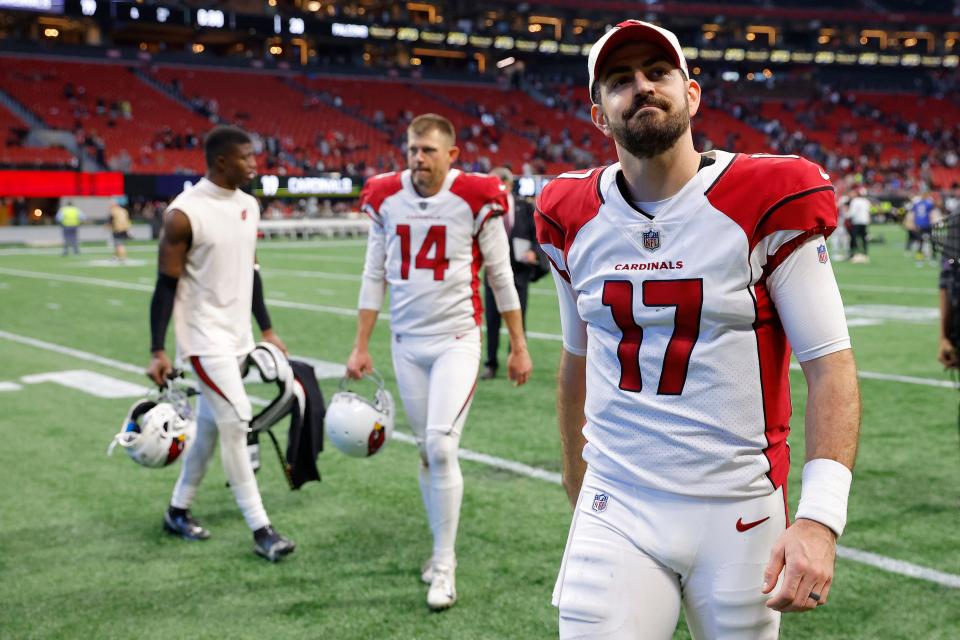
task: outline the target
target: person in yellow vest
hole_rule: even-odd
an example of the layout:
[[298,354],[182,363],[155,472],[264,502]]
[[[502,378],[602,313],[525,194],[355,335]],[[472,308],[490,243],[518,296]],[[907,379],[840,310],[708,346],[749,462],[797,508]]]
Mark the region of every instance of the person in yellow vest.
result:
[[63,206],[58,211],[55,218],[57,223],[62,226],[64,244],[62,255],[66,256],[71,248],[75,254],[79,254],[78,231],[80,224],[86,220],[86,216],[79,208],[75,206],[71,200],[67,200]]
[[110,219],[107,223],[111,230],[112,234],[114,249],[114,258],[121,263],[125,263],[127,258],[127,254],[124,241],[130,237],[129,233],[131,225],[128,211],[122,206],[118,202],[114,201],[109,210]]

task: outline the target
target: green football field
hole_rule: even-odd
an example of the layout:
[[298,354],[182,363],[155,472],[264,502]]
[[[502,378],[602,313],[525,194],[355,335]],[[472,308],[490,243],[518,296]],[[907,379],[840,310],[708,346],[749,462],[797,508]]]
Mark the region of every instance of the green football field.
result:
[[[554,407],[559,325],[552,280],[544,279],[532,289],[528,325],[535,372],[530,384],[518,390],[501,378],[480,385],[463,437],[465,494],[458,546],[458,606],[440,615],[428,612],[418,571],[431,546],[417,484],[417,450],[400,436],[373,459],[349,459],[330,448],[318,458],[323,481],[289,492],[271,449],[263,449],[259,478],[266,508],[277,529],[298,542],[296,553],[274,566],[252,554],[252,540],[215,461],[192,510],[214,535],[205,543],[187,543],[163,533],[160,520],[177,475],[177,467],[154,470],[138,467],[121,452],[107,458],[106,449],[140,385],[148,358],[148,305],[155,277],[155,247],[133,245],[130,265],[112,265],[107,248],[97,244],[64,259],[57,249],[1,249],[0,256],[0,480],[4,495],[0,527],[0,638],[121,638],[534,639],[557,637],[557,616],[549,601],[567,533],[571,509],[558,482],[559,450]],[[958,391],[936,361],[937,269],[904,256],[900,228],[876,227],[886,243],[872,245],[872,264],[836,263],[861,376],[864,411],[861,446],[850,502],[849,519],[828,605],[810,613],[783,616],[783,639],[960,638],[960,451],[957,422]],[[342,364],[352,345],[364,241],[261,242],[259,255],[274,325],[294,354]],[[795,371],[791,511],[795,510],[803,455],[804,382]],[[395,391],[385,322],[374,333],[373,356]],[[330,378],[321,383],[328,398],[338,383]],[[398,431],[408,432],[401,410]]]

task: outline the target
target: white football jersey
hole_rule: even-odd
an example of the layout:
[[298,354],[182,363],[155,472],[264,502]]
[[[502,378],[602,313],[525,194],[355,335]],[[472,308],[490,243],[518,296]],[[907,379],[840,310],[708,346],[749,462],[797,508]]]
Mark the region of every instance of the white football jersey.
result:
[[187,253],[185,270],[178,283],[173,315],[179,357],[221,355],[234,356],[249,353],[254,347],[251,318],[253,280],[258,222],[260,218],[259,204],[254,197],[240,190],[224,189],[204,178],[195,185],[182,192],[167,208],[181,210],[191,222],[192,243]]
[[[454,169],[449,172],[440,192],[430,197],[421,197],[414,188],[409,170],[379,175],[366,182],[361,197],[361,209],[373,220],[370,243],[383,241],[383,277],[390,288],[391,327],[394,334],[429,335],[464,333],[476,328],[480,323],[482,312],[479,272],[483,264],[480,234],[490,219],[504,214],[507,207],[505,186],[494,176],[464,173]],[[505,232],[499,243],[506,247]],[[368,246],[368,270],[372,264]]]
[[[789,466],[788,430],[791,408],[788,372],[791,347],[773,299],[777,299],[772,273],[810,239],[826,236],[837,226],[834,192],[827,175],[817,166],[797,157],[748,156],[716,151],[706,154],[700,170],[652,219],[629,202],[619,165],[561,175],[543,190],[536,215],[539,240],[575,303],[579,326],[586,331],[587,392],[584,458],[604,476],[630,478],[642,485],[680,494],[707,497],[744,497],[765,495],[785,484]],[[805,256],[829,273],[827,290],[813,293],[834,301],[826,307],[835,320],[804,346],[804,360],[850,347],[842,307],[824,247],[810,245]],[[806,309],[791,310],[790,328],[804,324],[793,319],[800,312],[816,316],[821,310],[810,304]]]

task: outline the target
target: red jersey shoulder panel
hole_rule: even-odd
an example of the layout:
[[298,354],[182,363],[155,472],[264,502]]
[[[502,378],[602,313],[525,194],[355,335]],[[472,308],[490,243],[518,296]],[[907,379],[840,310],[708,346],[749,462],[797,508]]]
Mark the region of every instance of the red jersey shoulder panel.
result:
[[605,167],[600,167],[582,171],[565,173],[548,183],[538,198],[535,217],[538,239],[541,244],[551,244],[565,253],[580,229],[598,213],[603,201],[599,191],[599,181]]
[[360,209],[371,217],[380,215],[380,208],[384,200],[403,189],[400,172],[391,172],[377,175],[366,181],[360,195]]
[[817,165],[797,156],[772,156],[764,154],[745,155],[738,154],[705,194],[712,206],[738,224],[749,239],[751,249],[764,238],[778,231],[799,230],[809,235],[820,233],[828,235],[837,227],[837,213],[833,188],[828,175]]
[[[508,204],[506,188],[497,176],[462,172],[453,182],[450,187],[451,192],[467,202],[475,219],[483,212],[484,216],[488,213],[502,214],[507,210]],[[484,210],[489,206],[489,211]]]

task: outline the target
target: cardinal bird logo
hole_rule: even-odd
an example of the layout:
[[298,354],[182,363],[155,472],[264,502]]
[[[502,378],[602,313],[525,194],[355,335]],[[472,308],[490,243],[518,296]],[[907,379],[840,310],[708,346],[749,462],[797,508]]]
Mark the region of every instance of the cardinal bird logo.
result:
[[386,432],[383,425],[377,421],[368,438],[368,451],[367,455],[371,456],[381,448],[385,442],[386,438]]

